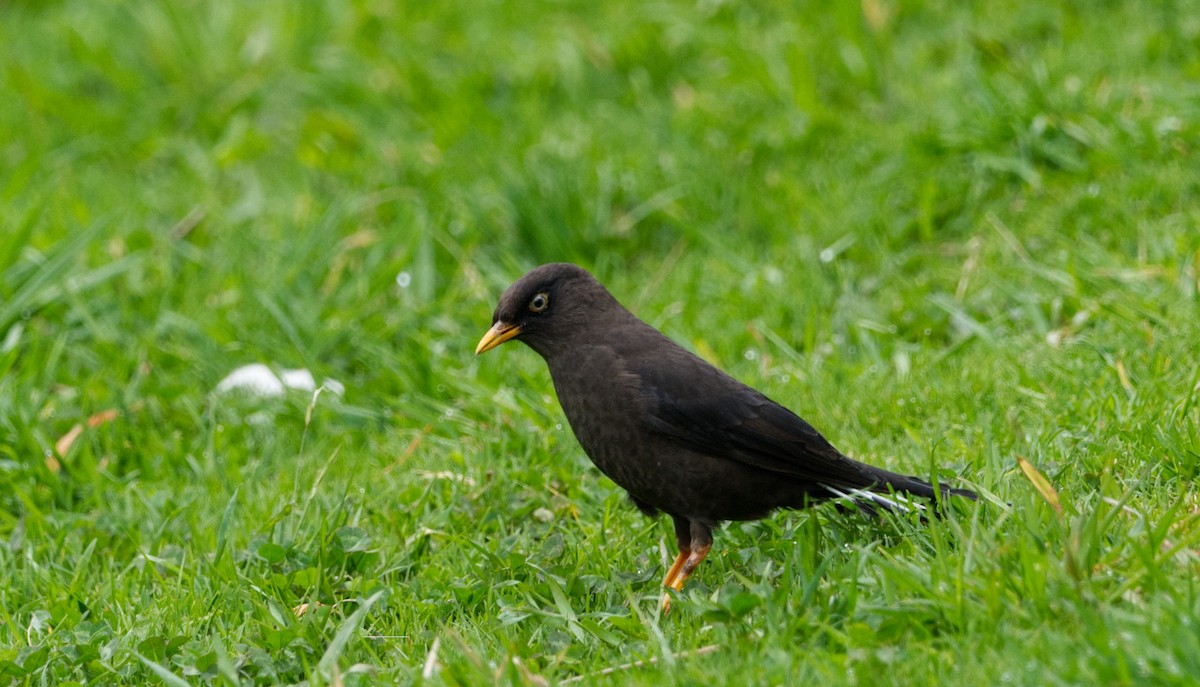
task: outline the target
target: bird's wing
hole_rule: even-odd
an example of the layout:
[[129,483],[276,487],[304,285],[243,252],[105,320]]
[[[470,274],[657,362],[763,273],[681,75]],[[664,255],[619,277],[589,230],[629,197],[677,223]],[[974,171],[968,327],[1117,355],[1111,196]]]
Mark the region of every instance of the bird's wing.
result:
[[846,457],[807,422],[789,410],[682,349],[678,349],[666,360],[639,358],[627,362],[627,369],[638,378],[640,392],[645,403],[644,421],[649,428],[697,452],[738,461],[761,469],[827,485],[853,488],[868,487],[881,481],[871,468]]

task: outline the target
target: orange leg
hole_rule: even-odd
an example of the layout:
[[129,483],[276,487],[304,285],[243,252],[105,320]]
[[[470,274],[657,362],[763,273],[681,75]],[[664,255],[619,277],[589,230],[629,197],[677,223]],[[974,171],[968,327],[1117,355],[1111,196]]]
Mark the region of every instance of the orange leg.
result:
[[671,567],[666,574],[663,583],[663,587],[671,587],[672,583],[685,563],[690,554],[690,550],[681,550],[674,561]]
[[668,586],[677,591],[681,591],[685,581],[708,554],[711,548],[711,543],[701,546],[691,551],[677,575]]
[[[664,586],[677,592],[681,590],[685,581],[709,553],[712,543],[711,530],[709,526],[699,522],[692,522],[685,518],[675,517],[674,521],[679,549],[679,553],[664,579]],[[664,615],[670,608],[670,595],[668,591],[662,598],[661,608]]]
[[[679,592],[687,579],[708,554],[711,548],[711,542],[686,553],[681,551],[675,562],[664,581],[664,586]],[[661,609],[664,614],[670,610],[670,592],[663,594]]]

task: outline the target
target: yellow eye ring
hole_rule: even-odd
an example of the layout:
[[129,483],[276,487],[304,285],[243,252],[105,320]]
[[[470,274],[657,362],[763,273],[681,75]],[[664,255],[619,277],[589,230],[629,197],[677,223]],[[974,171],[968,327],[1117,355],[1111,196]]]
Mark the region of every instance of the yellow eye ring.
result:
[[543,292],[539,292],[531,299],[528,306],[529,310],[535,313],[540,313],[545,311],[549,304],[549,297],[547,293]]

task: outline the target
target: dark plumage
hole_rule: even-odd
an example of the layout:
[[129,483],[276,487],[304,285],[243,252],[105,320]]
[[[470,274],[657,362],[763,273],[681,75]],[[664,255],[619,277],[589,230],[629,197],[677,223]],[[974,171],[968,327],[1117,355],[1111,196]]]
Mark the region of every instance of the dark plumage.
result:
[[975,499],[975,493],[883,470],[847,458],[802,418],[684,349],[625,309],[590,273],[570,263],[552,263],[535,268],[505,290],[493,315],[493,325],[477,346],[478,355],[510,339],[520,340],[540,354],[548,365],[559,401],[580,444],[597,467],[630,494],[634,503],[645,513],[665,512],[673,518],[680,553],[663,583],[677,591],[712,546],[712,530],[720,521],[758,519],[779,508],[801,508],[816,500],[847,496],[867,510],[879,507],[905,509],[893,496],[894,492],[932,498],[939,491]]

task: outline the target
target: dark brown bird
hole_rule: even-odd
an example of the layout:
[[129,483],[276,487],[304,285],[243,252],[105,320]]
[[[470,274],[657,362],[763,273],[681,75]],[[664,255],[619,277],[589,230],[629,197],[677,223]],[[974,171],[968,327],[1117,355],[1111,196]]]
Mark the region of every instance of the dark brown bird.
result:
[[477,356],[513,338],[523,342],[546,359],[561,406],[580,444],[597,467],[630,494],[637,507],[649,515],[665,511],[673,519],[679,552],[663,583],[677,592],[711,548],[713,528],[721,521],[759,519],[778,508],[801,508],[821,499],[846,498],[865,510],[921,508],[896,496],[899,492],[929,498],[953,494],[975,499],[975,493],[883,470],[847,458],[802,418],[684,349],[625,309],[591,274],[574,264],[554,263],[532,269],[504,292],[494,313],[492,327],[477,345]]

